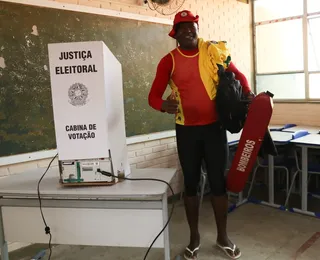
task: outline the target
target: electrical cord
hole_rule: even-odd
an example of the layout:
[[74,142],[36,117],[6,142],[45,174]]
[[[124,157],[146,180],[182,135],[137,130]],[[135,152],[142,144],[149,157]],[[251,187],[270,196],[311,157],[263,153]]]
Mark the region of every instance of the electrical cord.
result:
[[[109,172],[104,171],[100,169],[98,169],[97,172],[99,172],[103,175],[108,177],[112,177],[125,180],[136,181],[155,181],[164,183],[168,186],[172,193],[172,196],[174,196],[174,192],[170,184],[167,182],[163,180],[154,178],[131,178],[116,176]],[[149,253],[153,245],[161,234],[163,233],[165,229],[168,225],[172,217],[174,210],[175,203],[173,201],[172,206],[172,208],[170,214],[166,223],[162,229],[159,233],[155,238],[149,247],[143,259],[144,260],[146,260]]]
[[50,227],[48,226],[43,213],[42,209],[42,205],[40,193],[40,184],[42,180],[46,174],[55,158],[57,157],[58,153],[52,158],[52,159],[47,167],[47,168],[41,177],[38,182],[37,189],[38,197],[40,208],[41,216],[43,220],[45,227],[45,234],[48,234],[49,236],[49,241],[48,245],[49,249],[49,255],[48,260],[52,259],[51,258],[52,252],[52,247],[51,243],[52,239],[52,235],[50,229]]
[[[49,226],[48,226],[43,213],[42,209],[42,205],[40,193],[40,184],[42,180],[46,174],[55,158],[56,158],[58,154],[56,154],[52,159],[47,167],[46,171],[45,171],[41,177],[38,182],[37,189],[38,196],[40,209],[41,216],[43,220],[43,222],[45,226],[45,234],[49,234],[49,245],[48,243],[49,251],[49,255],[48,260],[52,259],[51,258],[52,252],[52,244],[51,246],[52,236],[51,231]],[[112,177],[124,180],[137,181],[153,181],[165,183],[168,186],[172,193],[172,196],[174,196],[174,192],[170,184],[167,182],[163,180],[154,178],[131,178],[116,176],[109,172],[103,171],[99,169],[97,171],[101,173],[103,175],[108,177]],[[171,211],[167,221],[163,228],[155,238],[149,247],[143,259],[144,260],[146,260],[149,253],[153,245],[159,237],[164,231],[168,225],[172,217],[174,210],[175,204],[173,201]]]

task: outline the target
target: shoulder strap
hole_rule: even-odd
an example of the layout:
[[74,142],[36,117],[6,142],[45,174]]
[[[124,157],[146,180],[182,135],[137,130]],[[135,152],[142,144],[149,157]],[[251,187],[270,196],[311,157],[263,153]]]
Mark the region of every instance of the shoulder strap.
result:
[[218,67],[218,76],[221,77],[221,76],[225,71],[224,67],[222,65],[218,64],[216,64]]

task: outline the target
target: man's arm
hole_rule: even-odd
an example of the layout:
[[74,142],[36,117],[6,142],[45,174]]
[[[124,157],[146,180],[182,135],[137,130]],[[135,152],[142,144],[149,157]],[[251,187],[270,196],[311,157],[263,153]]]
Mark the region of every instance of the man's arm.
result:
[[235,63],[231,62],[226,70],[226,71],[233,72],[235,74],[235,78],[240,81],[240,83],[243,88],[244,93],[247,95],[251,93],[251,87],[250,89],[249,84],[247,80],[247,79],[244,74],[240,72],[234,64]]
[[162,110],[162,106],[163,100],[162,98],[165,91],[169,82],[173,64],[172,59],[170,54],[167,55],[161,59],[158,65],[156,75],[149,93],[148,100],[150,106],[156,110],[163,112]]

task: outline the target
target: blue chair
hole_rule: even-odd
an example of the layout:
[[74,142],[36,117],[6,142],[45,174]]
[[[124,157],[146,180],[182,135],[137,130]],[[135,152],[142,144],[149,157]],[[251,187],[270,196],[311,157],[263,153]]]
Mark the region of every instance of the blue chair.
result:
[[[293,186],[295,182],[296,178],[298,174],[302,174],[302,163],[300,159],[301,157],[300,149],[302,148],[296,147],[294,150],[294,157],[297,171],[296,169],[296,171],[293,175],[291,183],[287,197],[285,203],[285,207],[287,207]],[[320,164],[319,160],[316,160],[316,162],[308,162],[308,184],[312,175],[313,174],[320,175]],[[309,159],[312,154],[312,152],[307,152],[309,153],[308,158]],[[300,191],[301,193],[301,188]]]
[[35,256],[30,260],[38,260],[43,259],[46,253],[46,252],[47,251],[43,250],[41,251]]
[[207,175],[205,162],[204,161],[202,162],[201,171],[200,185],[200,192],[199,197],[200,195],[199,208],[203,207],[202,206],[203,198],[205,191],[205,187],[207,183]]
[[282,130],[286,129],[297,126],[296,124],[286,124],[283,128]]
[[[278,152],[278,153],[282,155],[275,158],[274,159],[274,169],[280,169],[284,170],[286,179],[286,191],[287,197],[290,191],[289,186],[289,169],[288,169],[291,165],[289,155],[291,150],[291,146],[282,146],[278,147],[277,146]],[[249,198],[250,197],[253,186],[255,179],[257,170],[260,168],[268,168],[268,160],[266,159],[262,159],[261,161],[258,157],[256,167],[254,168],[253,175],[248,193],[247,197]],[[292,134],[292,139],[300,138],[301,137],[309,134],[307,131],[303,130],[299,131],[296,131],[296,132]],[[292,124],[288,124],[284,127],[288,126],[292,126]]]
[[297,131],[293,133],[293,137],[292,140],[305,136],[311,134],[306,130],[301,130]]
[[[284,170],[286,179],[286,193],[288,193],[289,189],[289,170],[285,165],[284,167],[285,161],[285,160],[283,156],[279,156],[274,159],[274,169]],[[249,189],[248,191],[247,198],[250,198],[252,190],[255,180],[256,174],[259,168],[263,168],[267,169],[268,167],[268,161],[267,159],[263,159],[257,158],[257,162],[255,167],[253,171],[253,174]]]
[[285,124],[283,127],[273,128],[270,129],[270,131],[281,131],[286,129],[289,128],[297,126],[296,124]]

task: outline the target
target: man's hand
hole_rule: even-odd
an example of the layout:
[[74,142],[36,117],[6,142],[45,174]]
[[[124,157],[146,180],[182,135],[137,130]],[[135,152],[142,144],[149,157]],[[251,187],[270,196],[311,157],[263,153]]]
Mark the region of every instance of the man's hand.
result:
[[254,93],[250,91],[247,96],[248,99],[252,100],[255,96],[255,94]]
[[178,104],[179,104],[177,100],[169,99],[171,100],[167,100],[163,101],[161,109],[166,112],[170,114],[174,114],[177,113],[178,109]]
[[255,94],[254,93],[250,91],[246,96],[245,98],[251,103],[254,98],[255,98]]

